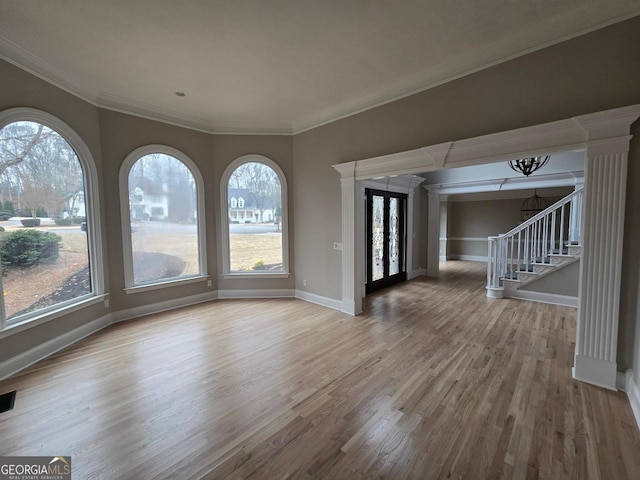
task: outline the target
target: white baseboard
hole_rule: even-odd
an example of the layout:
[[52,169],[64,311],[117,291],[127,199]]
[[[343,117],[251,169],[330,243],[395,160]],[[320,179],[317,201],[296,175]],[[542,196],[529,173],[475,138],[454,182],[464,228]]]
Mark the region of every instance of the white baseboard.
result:
[[439,257],[439,261],[444,262],[446,262],[449,258],[445,255],[440,255]]
[[296,289],[295,292],[295,297],[302,300],[319,305],[330,308],[335,310],[342,311],[342,301],[333,299],[326,297],[321,296],[300,290]]
[[448,257],[449,260],[461,260],[468,261],[487,262],[487,257],[485,256],[466,255],[462,254],[450,254]]
[[233,290],[218,290],[217,295],[217,299],[248,299],[271,298],[290,298],[294,297],[294,289],[235,289]]
[[423,268],[419,268],[408,272],[407,277],[408,280],[421,276],[426,276],[426,269]]
[[579,301],[578,297],[567,296],[563,295],[532,291],[530,290],[519,289],[512,292],[507,292],[505,289],[505,297],[510,298],[526,300],[550,304],[573,307],[577,308]]
[[635,383],[632,370],[627,370],[625,376],[626,384],[624,389],[629,399],[631,406],[638,428],[640,428],[640,384]]
[[111,313],[101,317],[34,347],[0,363],[0,380],[7,378],[43,359],[104,328],[112,324]]
[[218,298],[217,292],[213,291],[196,295],[169,300],[118,311],[112,314],[114,323],[133,319],[152,314],[196,304],[211,301]]

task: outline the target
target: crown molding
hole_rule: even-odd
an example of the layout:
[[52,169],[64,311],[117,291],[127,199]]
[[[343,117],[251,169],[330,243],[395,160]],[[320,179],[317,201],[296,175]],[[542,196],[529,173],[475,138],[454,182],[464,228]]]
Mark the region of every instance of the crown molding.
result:
[[[589,148],[595,149],[598,144],[623,143],[629,140],[630,126],[640,115],[640,104],[638,104],[533,126],[461,140],[443,143],[427,147],[335,165],[333,167],[340,172],[347,172],[358,180],[402,174],[414,174],[435,171],[444,168],[451,168],[484,164],[510,160],[530,156],[545,155],[570,151],[585,151]],[[611,138],[607,135],[618,135]]]
[[16,44],[5,36],[0,33],[0,58],[48,83],[49,83],[97,107],[97,91],[85,85],[81,81],[64,70],[49,62],[33,54],[26,49]]

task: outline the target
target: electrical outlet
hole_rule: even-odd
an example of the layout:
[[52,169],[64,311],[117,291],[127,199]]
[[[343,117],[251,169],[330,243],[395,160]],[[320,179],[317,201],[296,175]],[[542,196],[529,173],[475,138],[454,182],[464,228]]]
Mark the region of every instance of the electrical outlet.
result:
[[207,282],[207,286],[210,287],[212,287],[212,280],[208,280]]
[[109,308],[110,303],[109,300],[110,299],[105,299],[104,302],[104,308]]
[[303,286],[307,287],[305,286],[307,286],[307,282],[306,279],[303,279]]

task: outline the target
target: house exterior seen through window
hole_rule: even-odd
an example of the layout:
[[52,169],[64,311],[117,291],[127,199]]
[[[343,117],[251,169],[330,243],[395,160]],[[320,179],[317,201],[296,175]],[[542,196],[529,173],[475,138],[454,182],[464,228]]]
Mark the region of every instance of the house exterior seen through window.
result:
[[190,169],[179,159],[165,153],[151,153],[141,157],[132,164],[128,173],[129,207],[133,285],[141,285],[201,275],[197,218],[198,214],[197,188],[194,176]]
[[283,262],[282,201],[282,188],[280,178],[274,169],[262,162],[245,162],[236,167],[229,177],[227,188],[229,235],[228,239],[229,257],[229,271],[244,273],[276,273],[284,271]]
[[3,297],[2,308],[3,324],[10,325],[92,295],[92,288],[88,237],[92,229],[86,229],[87,211],[85,188],[86,179],[82,164],[73,148],[57,131],[35,121],[14,121],[0,129],[0,228],[0,254],[2,266],[1,280]]

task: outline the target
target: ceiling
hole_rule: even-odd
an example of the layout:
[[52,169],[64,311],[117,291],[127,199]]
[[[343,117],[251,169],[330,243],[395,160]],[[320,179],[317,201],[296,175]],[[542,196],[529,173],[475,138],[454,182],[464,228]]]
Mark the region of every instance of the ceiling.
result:
[[640,14],[640,0],[223,0],[199,1],[150,0],[0,0],[0,56],[98,106],[214,133],[297,133],[431,87],[546,46]]

